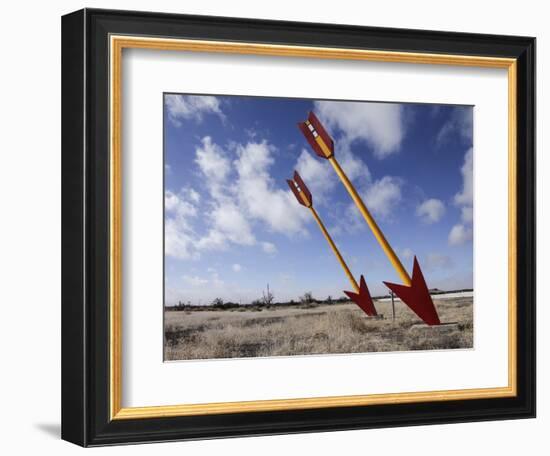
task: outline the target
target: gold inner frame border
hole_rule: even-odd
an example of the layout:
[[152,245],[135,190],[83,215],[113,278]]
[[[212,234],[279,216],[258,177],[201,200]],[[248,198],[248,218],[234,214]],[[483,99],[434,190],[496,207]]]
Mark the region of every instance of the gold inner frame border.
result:
[[[384,51],[338,48],[264,44],[237,42],[197,40],[111,35],[109,44],[110,60],[110,91],[109,95],[110,117],[110,234],[110,294],[109,299],[110,333],[109,347],[110,355],[110,415],[112,420],[169,417],[250,412],[292,410],[353,406],[512,397],[517,395],[517,198],[516,190],[517,166],[517,61],[511,58]],[[122,253],[122,153],[121,135],[122,53],[124,49],[147,49],[163,51],[183,51],[331,59],[478,67],[507,69],[508,79],[508,276],[508,385],[504,387],[361,395],[285,399],[140,407],[122,407]]]

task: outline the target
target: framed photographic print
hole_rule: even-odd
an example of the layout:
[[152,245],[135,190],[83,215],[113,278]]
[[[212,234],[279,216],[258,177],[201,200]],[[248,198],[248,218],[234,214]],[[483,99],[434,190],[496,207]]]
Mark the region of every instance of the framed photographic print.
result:
[[535,38],[86,9],[62,17],[62,175],[63,179],[62,438],[83,446],[533,417],[535,413]]

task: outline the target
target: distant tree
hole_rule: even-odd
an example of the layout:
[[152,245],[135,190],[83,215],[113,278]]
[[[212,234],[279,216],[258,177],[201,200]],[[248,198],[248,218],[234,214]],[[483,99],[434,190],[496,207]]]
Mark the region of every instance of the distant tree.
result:
[[307,291],[309,292],[305,292],[304,295],[300,297],[300,301],[303,303],[308,304],[312,303],[314,300],[313,295],[311,291]]
[[261,300],[264,305],[269,305],[273,303],[275,297],[273,293],[270,291],[269,284],[267,284],[267,290],[262,292],[262,298]]
[[330,294],[328,297],[327,295],[326,302],[328,304],[332,304],[333,302],[332,296]]
[[216,307],[223,307],[224,303],[223,299],[221,298],[216,298],[212,301],[212,305]]

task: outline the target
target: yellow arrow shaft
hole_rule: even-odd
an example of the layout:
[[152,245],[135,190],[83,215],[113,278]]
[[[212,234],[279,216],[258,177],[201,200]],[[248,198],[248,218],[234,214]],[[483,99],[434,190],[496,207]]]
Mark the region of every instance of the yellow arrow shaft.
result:
[[322,221],[313,206],[309,207],[313,215],[323,234],[330,246],[333,252],[337,258],[345,272],[351,284],[357,293],[359,293],[359,286],[348,267],[345,261],[341,255],[338,249],[324,225]]
[[396,271],[405,285],[410,286],[411,282],[410,277],[392,248],[374,219],[364,204],[361,198],[351,182],[348,178],[328,147],[319,135],[314,138],[323,151],[352,198],[380,245]]
[[360,196],[334,156],[328,159],[347,190],[362,215],[369,226],[375,237],[394,268],[406,286],[411,286],[411,280],[408,273],[405,269],[381,230],[363,202]]

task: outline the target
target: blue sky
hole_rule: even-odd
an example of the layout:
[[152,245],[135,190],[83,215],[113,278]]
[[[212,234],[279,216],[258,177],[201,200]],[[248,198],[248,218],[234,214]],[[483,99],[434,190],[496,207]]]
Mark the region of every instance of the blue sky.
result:
[[298,204],[285,183],[297,168],[313,195],[314,205],[356,278],[363,274],[373,295],[386,293],[382,281],[401,281],[328,162],[314,155],[296,125],[313,109],[335,141],[336,156],[406,268],[412,270],[413,255],[417,255],[429,287],[445,289],[470,288],[473,284],[472,218],[473,108],[468,106],[358,102],[256,97],[164,94],[165,122],[165,293],[167,306],[181,301],[207,305],[215,298],[244,303],[260,298],[268,282],[276,301],[296,300],[308,290],[317,298],[338,297],[352,288],[318,228],[309,210]]

